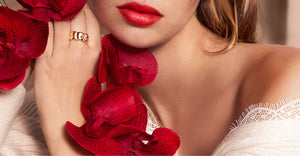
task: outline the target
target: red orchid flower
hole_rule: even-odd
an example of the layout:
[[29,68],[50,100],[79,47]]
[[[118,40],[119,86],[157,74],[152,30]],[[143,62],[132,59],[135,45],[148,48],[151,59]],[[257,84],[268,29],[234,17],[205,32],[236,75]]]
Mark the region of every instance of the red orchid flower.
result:
[[[66,125],[68,132],[73,139],[84,148],[96,155],[105,155],[109,154],[118,155],[173,155],[179,147],[180,141],[178,135],[171,130],[166,128],[160,128],[155,130],[152,135],[145,133],[147,118],[147,110],[143,104],[137,105],[135,108],[134,98],[126,88],[114,89],[101,92],[101,94],[96,94],[102,86],[97,82],[96,78],[93,78],[88,82],[87,89],[91,94],[84,94],[91,98],[84,97],[86,103],[83,103],[83,110],[85,110],[84,115],[87,121],[86,124],[81,127],[77,127],[68,122]],[[89,98],[91,101],[87,102]],[[90,119],[91,117],[96,119]]]
[[48,35],[48,24],[45,22],[41,22],[32,20],[23,15],[8,8],[4,7],[0,7],[0,71],[0,89],[9,90],[14,88],[21,83],[24,78],[27,68],[30,64],[31,59],[39,57],[44,51],[46,47]]
[[[97,155],[106,154],[118,154],[122,154],[123,150],[122,146],[116,140],[127,136],[133,133],[141,132],[145,131],[146,127],[147,117],[147,111],[145,106],[141,103],[140,99],[138,99],[132,93],[130,88],[119,88],[107,90],[101,92],[101,84],[97,82],[96,78],[93,78],[88,82],[86,91],[82,105],[82,112],[86,120],[86,124],[81,127],[77,127],[70,123],[67,123],[66,127],[68,132],[73,139],[84,148]],[[101,145],[101,148],[97,147]],[[96,145],[93,143],[97,143]]]
[[[173,155],[179,147],[180,140],[177,134],[171,130],[166,128],[161,128],[157,129],[151,134],[146,134],[147,116],[147,110],[141,97],[134,86],[144,86],[150,84],[156,76],[158,67],[156,60],[150,51],[146,49],[136,49],[122,44],[111,35],[103,38],[102,45],[103,49],[100,60],[98,78],[93,78],[88,82],[81,108],[82,113],[87,122],[81,127],[77,127],[68,122],[66,126],[69,135],[81,146],[96,155],[106,155],[110,154],[117,155]],[[101,83],[106,83],[107,89],[102,91]]]
[[141,86],[145,86],[151,83],[155,78],[157,74],[158,70],[156,59],[148,49],[140,49],[127,46],[121,43],[111,35],[103,37],[102,44],[102,50],[101,57],[98,74],[98,77],[101,83],[107,82],[109,86],[114,84],[118,86],[126,84],[127,85]]
[[67,20],[72,18],[76,16],[81,10],[87,2],[87,0],[18,0],[19,3],[24,7],[28,9],[27,11],[20,11],[23,13],[27,16],[34,19],[42,21],[51,21],[51,19],[56,20]]

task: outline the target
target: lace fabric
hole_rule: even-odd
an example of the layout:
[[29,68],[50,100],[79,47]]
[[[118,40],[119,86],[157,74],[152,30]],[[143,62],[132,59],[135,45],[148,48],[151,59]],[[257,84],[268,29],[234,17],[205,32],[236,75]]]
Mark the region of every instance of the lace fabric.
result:
[[300,96],[295,96],[291,97],[285,98],[280,101],[279,102],[274,104],[270,103],[260,103],[252,105],[245,109],[245,110],[236,122],[232,124],[231,130],[236,128],[242,125],[255,122],[263,121],[278,120],[299,119],[300,119]]
[[[231,131],[236,128],[242,125],[250,123],[262,121],[277,120],[299,119],[300,119],[300,95],[296,96],[295,96],[282,99],[280,102],[274,104],[270,103],[262,103],[254,104],[245,109],[245,110],[236,122],[237,123],[232,123],[231,130]],[[156,128],[162,127],[162,126],[149,107],[145,104],[147,106],[148,112],[147,133],[151,134]]]
[[147,115],[147,124],[146,131],[148,134],[152,134],[155,129],[163,127],[162,124],[158,124],[160,123],[156,117],[155,117],[153,112],[151,110],[148,105],[145,104],[147,108],[148,112],[147,110],[148,117]]

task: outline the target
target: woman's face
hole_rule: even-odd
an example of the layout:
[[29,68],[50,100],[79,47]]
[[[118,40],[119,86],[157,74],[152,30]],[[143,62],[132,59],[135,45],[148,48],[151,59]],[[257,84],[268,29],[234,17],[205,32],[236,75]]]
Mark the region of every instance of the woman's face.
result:
[[165,43],[173,37],[182,30],[196,13],[196,9],[198,5],[200,0],[94,0],[94,8],[96,12],[98,18],[111,33],[117,38],[124,43],[131,46],[139,48],[147,48],[156,46]]

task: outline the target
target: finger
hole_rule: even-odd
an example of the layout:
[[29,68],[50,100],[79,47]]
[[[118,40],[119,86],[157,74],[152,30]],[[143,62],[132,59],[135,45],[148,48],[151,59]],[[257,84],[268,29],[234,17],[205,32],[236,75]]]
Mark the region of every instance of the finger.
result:
[[54,27],[52,22],[50,22],[48,23],[49,31],[49,32],[47,44],[46,48],[44,52],[39,58],[48,58],[52,56],[53,49],[54,37],[54,32],[53,28],[54,30],[53,26]]
[[[83,9],[80,13],[71,20],[71,30],[69,31],[74,31],[86,33],[86,16],[84,11]],[[85,45],[85,43],[80,41],[72,40],[70,42],[70,46]]]
[[84,8],[85,13],[87,18],[86,19],[86,26],[87,34],[89,34],[89,40],[88,45],[93,48],[95,47],[95,48],[99,49],[101,45],[101,36],[100,27],[98,21],[92,11],[88,5],[87,4]]
[[65,21],[54,21],[54,44],[55,48],[64,49],[69,48],[69,41],[70,25],[71,25],[69,20]]

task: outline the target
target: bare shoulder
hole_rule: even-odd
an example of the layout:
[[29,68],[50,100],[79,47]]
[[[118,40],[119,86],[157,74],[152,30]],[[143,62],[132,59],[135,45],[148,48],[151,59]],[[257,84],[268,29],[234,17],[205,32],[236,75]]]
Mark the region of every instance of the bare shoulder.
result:
[[239,88],[237,101],[238,105],[238,112],[241,112],[250,105],[260,103],[276,103],[284,98],[293,96],[300,95],[300,49],[295,48],[286,46],[272,45],[256,45],[252,46],[251,50],[255,50],[259,57],[252,64],[248,71],[246,73],[241,83]]

